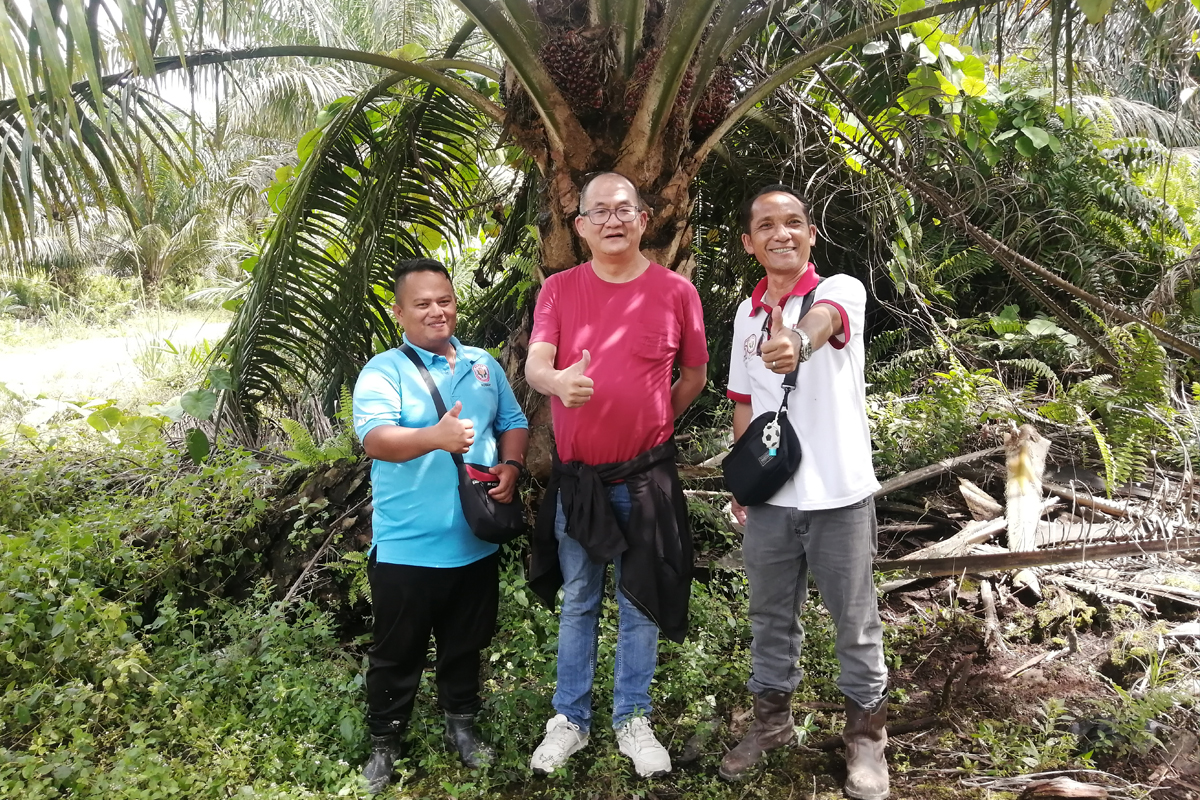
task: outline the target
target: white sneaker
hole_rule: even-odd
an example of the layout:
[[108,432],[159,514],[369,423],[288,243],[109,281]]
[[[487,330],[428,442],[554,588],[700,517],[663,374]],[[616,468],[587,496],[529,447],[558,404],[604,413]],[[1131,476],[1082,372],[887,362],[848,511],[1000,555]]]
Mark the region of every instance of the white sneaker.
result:
[[672,767],[668,751],[663,747],[655,737],[648,719],[644,717],[633,717],[616,729],[616,738],[621,752],[633,761],[637,774],[642,777],[657,777],[671,772]]
[[565,764],[569,757],[587,744],[590,735],[571,722],[564,715],[558,714],[547,722],[545,737],[533,754],[529,766],[535,773],[548,774]]

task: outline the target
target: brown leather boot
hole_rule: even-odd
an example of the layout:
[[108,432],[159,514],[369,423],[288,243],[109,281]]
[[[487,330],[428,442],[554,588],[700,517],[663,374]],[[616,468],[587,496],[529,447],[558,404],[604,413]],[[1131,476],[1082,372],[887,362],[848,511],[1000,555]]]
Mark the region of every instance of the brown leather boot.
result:
[[886,696],[872,709],[863,708],[851,699],[845,699],[846,723],[842,736],[846,749],[846,758],[848,777],[844,788],[847,795],[855,800],[885,800],[889,795],[889,775],[885,758],[887,706]]
[[777,690],[770,690],[754,696],[755,718],[744,738],[723,758],[719,771],[720,777],[732,781],[742,780],[753,765],[757,763],[765,752],[791,744],[794,739],[794,722],[790,705],[792,694]]

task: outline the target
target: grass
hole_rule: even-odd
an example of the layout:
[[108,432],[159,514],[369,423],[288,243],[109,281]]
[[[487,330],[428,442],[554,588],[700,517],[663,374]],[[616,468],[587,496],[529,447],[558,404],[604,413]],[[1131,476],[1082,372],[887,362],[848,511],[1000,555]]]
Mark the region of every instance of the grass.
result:
[[[304,472],[266,467],[249,454],[225,448],[200,469],[161,444],[119,450],[93,442],[89,447],[15,453],[0,469],[0,635],[7,644],[0,672],[0,796],[28,798],[362,797],[357,772],[368,750],[362,680],[369,608],[362,596],[361,529],[348,529],[302,601],[287,610],[273,605],[316,544],[336,509],[297,504]],[[700,728],[717,724],[697,760],[656,781],[639,780],[616,748],[604,711],[611,706],[615,603],[605,601],[595,703],[594,740],[556,776],[535,779],[526,766],[551,710],[558,620],[532,598],[517,552],[509,551],[502,570],[500,630],[487,654],[482,731],[497,746],[498,762],[488,771],[467,771],[443,750],[431,672],[425,674],[399,783],[387,797],[712,798],[838,797],[841,756],[802,748],[770,755],[762,771],[743,784],[727,785],[714,774],[725,749],[738,737],[730,723],[748,704],[747,586],[741,573],[717,570],[709,583],[694,585],[691,636],[683,645],[663,643],[654,688],[656,730],[676,755]],[[1044,690],[986,680],[952,706],[953,727],[893,741],[891,761],[899,795],[908,798],[1001,796],[959,787],[958,776],[1006,776],[1048,768],[1121,768],[1123,758],[1145,759],[1160,745],[1144,733],[1151,718],[1183,725],[1191,712],[1165,681],[1190,667],[1169,654],[1154,695],[1116,694],[1097,678],[1094,697],[1047,702]],[[979,635],[962,612],[927,621],[893,620],[887,642],[898,713],[906,719],[929,714],[925,699],[940,694],[946,663]],[[808,633],[798,702],[837,703],[831,623],[814,597],[803,612]],[[1066,726],[1075,718],[1112,719],[1090,754],[1080,751]],[[817,710],[804,721],[810,743],[840,732],[837,711]]]

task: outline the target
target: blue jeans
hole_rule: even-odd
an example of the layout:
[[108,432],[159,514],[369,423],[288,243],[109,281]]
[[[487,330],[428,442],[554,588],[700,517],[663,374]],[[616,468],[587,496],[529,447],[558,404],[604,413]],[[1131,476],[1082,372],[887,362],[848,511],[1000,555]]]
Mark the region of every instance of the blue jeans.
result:
[[[555,529],[564,584],[564,596],[561,610],[557,670],[557,685],[553,701],[554,710],[585,731],[589,731],[592,714],[592,689],[596,669],[599,622],[607,565],[592,563],[582,546],[567,534],[567,521],[560,502],[557,511]],[[633,716],[649,716],[651,709],[649,690],[656,666],[658,627],[620,592],[621,559],[614,561],[619,615],[615,666],[613,724],[615,729]],[[608,487],[609,501],[622,529],[628,522],[631,504],[628,488],[624,483]]]

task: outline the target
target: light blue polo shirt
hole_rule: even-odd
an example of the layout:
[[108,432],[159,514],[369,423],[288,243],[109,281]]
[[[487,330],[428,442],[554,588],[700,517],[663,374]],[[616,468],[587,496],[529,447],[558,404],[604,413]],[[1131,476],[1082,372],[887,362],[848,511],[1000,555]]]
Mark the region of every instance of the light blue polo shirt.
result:
[[[475,538],[465,519],[457,493],[458,475],[451,453],[439,450],[400,464],[374,459],[371,472],[374,509],[372,547],[379,562],[417,566],[449,568],[467,565],[496,552],[498,546]],[[460,417],[474,422],[475,440],[464,460],[490,466],[499,462],[497,436],[511,429],[529,427],[499,362],[483,349],[462,345],[457,338],[450,338],[457,355],[453,374],[446,358],[412,345],[405,335],[404,339],[421,358],[440,391],[447,410],[460,400],[464,404]],[[368,432],[381,425],[397,425],[413,428],[433,426],[439,419],[426,384],[411,360],[397,348],[373,357],[361,371],[353,395],[353,417],[356,434],[364,440]]]

